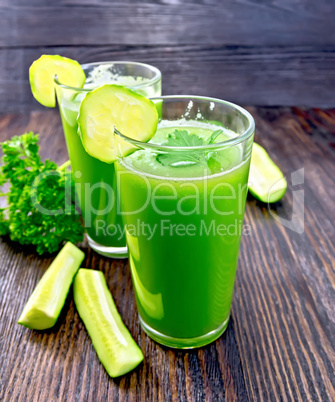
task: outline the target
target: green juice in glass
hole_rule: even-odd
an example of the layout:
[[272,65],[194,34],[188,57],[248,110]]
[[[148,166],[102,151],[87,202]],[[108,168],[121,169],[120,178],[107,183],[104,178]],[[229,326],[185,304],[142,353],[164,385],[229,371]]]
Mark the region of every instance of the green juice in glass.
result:
[[101,254],[116,257],[126,257],[127,253],[122,219],[120,214],[119,199],[116,184],[114,163],[110,164],[101,161],[89,155],[84,148],[78,133],[77,117],[81,101],[89,91],[107,83],[113,83],[126,86],[145,96],[159,96],[161,92],[161,80],[159,70],[145,64],[128,62],[116,62],[112,63],[93,63],[82,66],[87,76],[86,82],[83,89],[67,87],[56,81],[56,90],[61,118],[75,182],[77,196],[90,246]]
[[[78,199],[88,236],[97,243],[106,246],[121,247],[125,245],[124,235],[122,229],[122,220],[116,206],[118,202],[116,189],[115,172],[114,164],[107,164],[89,155],[84,148],[77,130],[78,129],[76,119],[79,110],[80,102],[73,100],[70,105],[65,103],[60,103],[60,110],[62,122],[73,173]],[[110,228],[108,233],[106,227]],[[115,231],[110,230],[115,227]]]
[[[242,144],[217,152],[206,152],[198,163],[177,163],[170,165],[162,164],[157,153],[145,148],[119,159],[117,166],[121,203],[129,253],[131,271],[141,323],[144,329],[152,338],[165,345],[180,348],[202,346],[217,338],[227,326],[229,318],[244,215],[250,159],[250,152],[246,158]],[[220,142],[236,137],[235,133],[214,124],[191,121],[163,121],[150,143],[164,144],[175,129],[182,129],[207,141],[215,129],[221,128],[223,132],[214,142]]]

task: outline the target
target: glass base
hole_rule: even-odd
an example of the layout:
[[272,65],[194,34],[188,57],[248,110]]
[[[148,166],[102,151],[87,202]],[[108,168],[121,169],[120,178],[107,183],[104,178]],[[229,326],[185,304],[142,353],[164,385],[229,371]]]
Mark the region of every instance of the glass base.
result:
[[178,349],[189,349],[198,348],[207,345],[211,343],[217,339],[223,334],[227,327],[229,322],[229,317],[216,329],[204,335],[198,337],[192,338],[176,338],[165,335],[155,330],[146,324],[139,315],[140,322],[143,329],[150,338],[159,343],[165,346]]
[[128,251],[127,246],[121,247],[110,247],[101,245],[96,242],[88,235],[86,235],[87,237],[89,246],[95,251],[99,254],[106,257],[118,259],[128,258]]

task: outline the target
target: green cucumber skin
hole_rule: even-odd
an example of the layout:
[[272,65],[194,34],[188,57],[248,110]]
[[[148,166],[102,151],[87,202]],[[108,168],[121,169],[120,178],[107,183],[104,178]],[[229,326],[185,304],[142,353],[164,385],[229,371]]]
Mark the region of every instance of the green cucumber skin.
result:
[[75,304],[80,317],[84,323],[100,361],[103,365],[108,373],[112,378],[120,376],[127,373],[132,370],[143,361],[143,355],[141,350],[135,342],[128,330],[125,326],[117,310],[103,273],[99,271],[88,269],[80,269],[75,277],[73,289]]
[[[285,183],[285,186],[282,186],[282,188],[269,194],[268,192],[264,193],[259,192],[256,186],[250,186],[248,190],[255,198],[265,203],[273,203],[278,201],[282,199],[286,192],[287,188],[287,183],[285,178],[282,172],[278,166],[272,160],[267,152],[263,147],[256,143],[253,144],[253,149],[258,149],[258,152],[263,155],[263,160],[264,168],[270,168],[276,175],[275,182],[281,180]],[[251,178],[251,171],[249,177],[249,182]],[[251,157],[251,164],[253,164],[253,161]],[[264,161],[264,160],[266,160],[266,165]]]
[[85,253],[68,241],[46,271],[29,298],[17,323],[31,329],[42,330],[50,328],[55,325],[64,305],[70,289],[73,279],[85,257]]
[[284,189],[280,192],[272,193],[272,196],[268,197],[268,195],[261,195],[249,188],[249,192],[251,193],[253,197],[264,203],[274,203],[279,201],[282,199],[286,192],[286,188]]

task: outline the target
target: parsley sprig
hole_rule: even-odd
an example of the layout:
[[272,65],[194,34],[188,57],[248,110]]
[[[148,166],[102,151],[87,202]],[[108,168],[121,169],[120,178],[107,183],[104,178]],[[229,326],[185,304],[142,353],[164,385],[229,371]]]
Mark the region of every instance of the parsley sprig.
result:
[[[181,166],[192,165],[201,162],[208,162],[211,157],[209,152],[205,152],[197,150],[191,150],[185,151],[172,152],[165,154],[159,154],[157,157],[157,161],[165,166],[171,166],[176,167]],[[218,136],[223,133],[223,130],[218,130],[214,131],[211,135],[206,141],[202,138],[195,134],[191,134],[186,130],[181,130],[175,129],[173,133],[168,135],[168,141],[164,145],[175,147],[192,147],[197,146],[208,145],[213,144]]]
[[[38,253],[53,252],[59,249],[64,241],[70,241],[74,243],[82,240],[84,230],[80,221],[80,216],[71,200],[75,200],[74,191],[74,185],[71,178],[71,173],[65,170],[69,163],[66,163],[60,167],[50,160],[41,161],[39,154],[38,135],[30,132],[1,143],[3,154],[2,160],[3,164],[0,168],[0,187],[8,188],[8,191],[0,193],[0,197],[6,197],[7,206],[0,209],[0,235],[8,234],[13,241],[17,241],[21,244],[28,244],[35,245]],[[37,206],[36,202],[46,210],[60,211],[54,214],[42,213]],[[37,188],[31,186],[38,177],[39,183]]]

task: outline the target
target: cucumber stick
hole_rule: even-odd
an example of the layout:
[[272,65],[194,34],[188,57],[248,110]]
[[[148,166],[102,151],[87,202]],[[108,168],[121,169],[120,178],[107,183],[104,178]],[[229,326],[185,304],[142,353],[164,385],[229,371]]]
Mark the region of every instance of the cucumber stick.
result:
[[74,301],[79,314],[85,325],[100,360],[111,377],[117,377],[130,371],[136,367],[143,359],[143,355],[141,350],[136,344],[128,330],[123,323],[121,318],[118,312],[102,272],[89,269],[80,269],[77,274],[74,281]]
[[254,143],[252,152],[249,179],[249,190],[252,195],[263,202],[271,203],[279,201],[285,194],[287,187],[287,183],[283,174],[279,168],[271,159],[265,149],[256,143]]
[[80,266],[85,256],[83,252],[71,243],[69,241],[61,250],[43,276],[27,302],[18,321],[18,323],[32,329],[43,330],[54,326],[60,314],[63,307],[74,277]]

